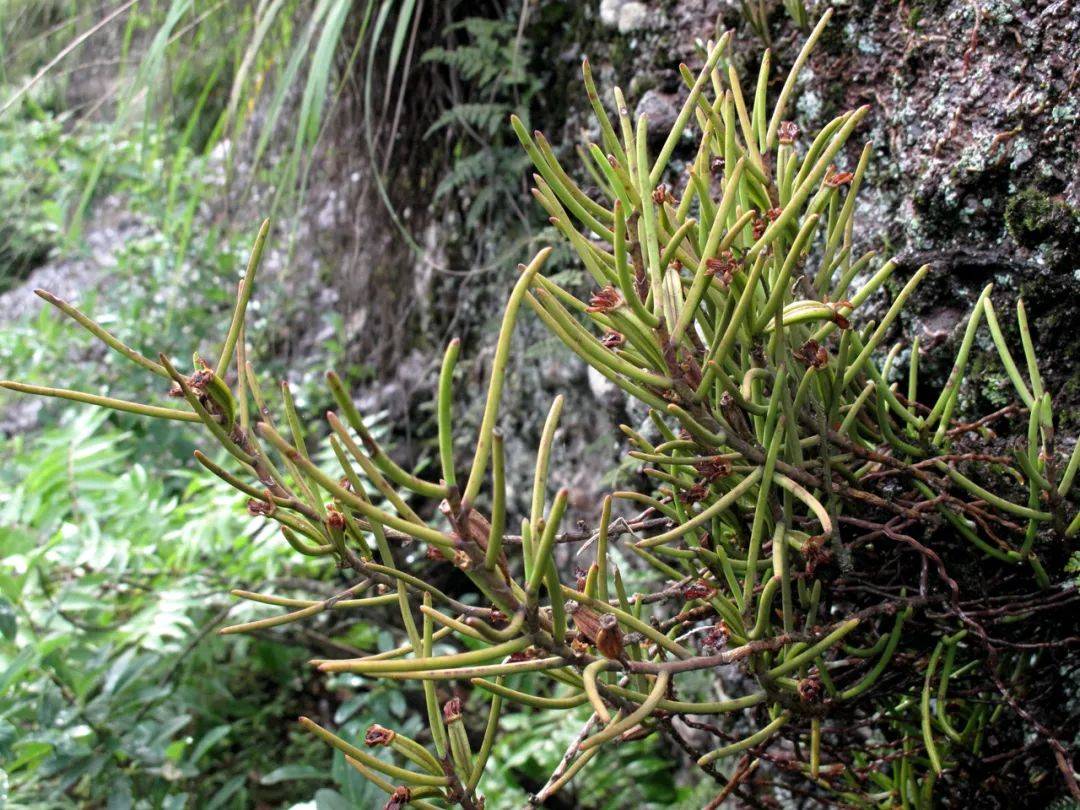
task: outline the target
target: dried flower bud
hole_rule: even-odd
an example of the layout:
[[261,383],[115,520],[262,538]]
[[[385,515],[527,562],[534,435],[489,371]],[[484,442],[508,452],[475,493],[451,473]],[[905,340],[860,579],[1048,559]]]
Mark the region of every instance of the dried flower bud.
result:
[[445,561],[445,558],[440,550],[435,546],[429,546],[425,552],[425,556],[428,560],[437,561]]
[[766,216],[769,221],[772,222],[776,221],[783,213],[783,209],[779,207],[772,207],[766,211]]
[[785,145],[792,145],[799,133],[799,127],[792,121],[784,121],[780,123],[777,131],[779,143]]
[[706,460],[696,464],[695,469],[707,483],[714,483],[730,475],[732,470],[731,461],[721,456],[713,456]]
[[622,633],[617,618],[611,614],[604,614],[600,619],[598,632],[595,641],[595,645],[598,651],[607,658],[614,660],[620,660],[625,656]]
[[587,312],[608,312],[620,306],[623,302],[621,297],[617,290],[612,286],[608,285],[593,294],[590,300],[590,304],[586,309]]
[[690,583],[683,587],[683,596],[686,601],[691,601],[697,599],[705,599],[712,595],[715,591],[708,584],[701,580],[697,580],[696,582]]
[[346,524],[344,516],[335,506],[327,505],[327,516],[326,520],[327,524],[331,529],[338,530],[343,530]]
[[364,739],[365,744],[370,747],[381,746],[387,746],[391,744],[397,733],[392,730],[388,729],[378,724],[373,724],[367,729]]
[[710,162],[710,169],[714,176],[719,175],[723,172],[725,163],[723,157],[719,156],[714,156]]
[[814,339],[810,339],[798,349],[793,352],[794,357],[807,365],[819,369],[824,368],[828,362],[828,351]]
[[584,655],[589,649],[589,643],[579,636],[573,639],[570,644],[572,650],[579,655]]
[[411,790],[406,786],[397,786],[394,790],[386,804],[384,806],[383,810],[404,810],[411,801],[412,797]]
[[574,601],[573,605],[568,605],[568,612],[571,616],[577,629],[582,636],[594,644],[600,630],[600,622],[601,616],[591,609]]
[[463,571],[469,571],[473,566],[473,562],[470,556],[462,549],[457,549],[454,553],[453,563],[455,566]]
[[502,611],[497,609],[493,609],[488,618],[489,623],[497,626],[505,624],[508,620],[508,616]]
[[665,201],[671,204],[675,204],[675,199],[665,183],[661,183],[653,190],[652,197],[655,204],[662,205]]
[[459,698],[455,697],[444,703],[443,710],[444,720],[449,723],[461,720],[462,712],[462,702]]
[[739,267],[731,251],[725,251],[717,257],[707,259],[705,264],[707,274],[717,279],[726,287],[730,285],[733,278]]
[[759,216],[756,216],[753,222],[753,237],[755,240],[759,240],[765,232],[767,225],[766,220]]
[[211,382],[214,375],[212,371],[204,367],[191,375],[188,379],[188,383],[191,388],[202,392]]
[[574,571],[576,589],[579,591],[583,591],[585,587],[587,579],[587,572],[579,566],[575,566]]
[[704,646],[708,648],[719,649],[723,647],[727,642],[730,636],[729,628],[723,620],[720,620],[709,629],[704,638]]
[[852,172],[841,172],[833,173],[834,167],[830,166],[830,170],[827,174],[824,182],[827,187],[836,188],[845,185],[849,185],[853,178]]
[[708,496],[709,491],[707,486],[699,482],[695,482],[690,488],[681,491],[678,498],[685,504],[691,504],[700,502]]
[[247,510],[252,516],[269,516],[275,511],[275,507],[273,503],[255,499],[249,499],[246,504]]
[[831,559],[831,552],[825,548],[825,543],[826,537],[823,535],[816,535],[809,538],[805,543],[802,550],[803,555],[806,561],[806,570],[808,574],[812,575],[818,566],[825,564]]
[[607,331],[601,340],[602,345],[609,349],[614,349],[622,346],[625,342],[625,336],[619,332],[613,331]]
[[816,677],[811,676],[798,681],[797,686],[797,690],[801,701],[808,704],[817,702],[821,695],[822,687],[821,681]]
[[514,653],[509,656],[509,662],[519,662],[537,659],[544,656],[544,651],[534,646],[531,646],[522,651]]

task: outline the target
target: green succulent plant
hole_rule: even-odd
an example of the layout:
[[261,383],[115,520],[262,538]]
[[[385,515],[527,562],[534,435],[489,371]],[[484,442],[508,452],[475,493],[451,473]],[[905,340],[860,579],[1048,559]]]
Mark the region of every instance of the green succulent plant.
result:
[[[427,740],[373,726],[363,742],[345,740],[305,717],[301,722],[389,795],[387,807],[483,807],[482,780],[506,702],[557,712],[589,704],[594,716],[533,801],[541,803],[583,772],[602,747],[652,733],[663,734],[723,785],[716,807],[730,794],[753,797],[756,778],[781,779],[836,802],[865,807],[923,806],[994,745],[990,732],[1011,718],[1035,731],[1074,796],[1077,782],[1062,733],[1035,716],[1025,701],[1052,656],[1070,644],[1068,622],[1035,621],[1068,609],[1074,599],[1063,567],[1080,529],[1075,483],[1080,449],[1065,458],[1055,437],[1052,398],[1043,388],[1022,302],[1016,305],[1024,368],[1016,364],[986,287],[969,317],[948,379],[931,404],[919,403],[918,341],[911,344],[906,386],[892,381],[903,344],[887,345],[898,317],[929,266],[913,273],[877,321],[863,322],[860,313],[896,270],[897,262],[854,253],[854,204],[872,152],[867,143],[852,172],[835,168],[868,108],[845,112],[809,139],[786,118],[800,69],[828,19],[827,12],[810,35],[776,98],[770,102],[770,58],[763,59],[752,94],[745,94],[729,55],[729,33],[709,45],[699,74],[682,69],[689,93],[657,156],[649,155],[646,118],[632,119],[619,88],[612,121],[584,64],[584,81],[602,139],[585,150],[599,195],[590,196],[568,175],[545,137],[511,121],[536,169],[534,195],[599,288],[582,301],[543,274],[550,247],[521,268],[505,309],[474,453],[466,467],[453,453],[456,340],[446,350],[438,386],[439,481],[414,476],[382,452],[336,374],[326,376],[339,411],[327,414],[327,441],[339,465],[331,474],[314,461],[286,384],[274,417],[245,352],[244,319],[268,225],[262,226],[218,360],[183,374],[164,353],[153,360],[126,346],[69,303],[41,294],[115,350],[169,384],[183,407],[167,407],[4,381],[7,388],[201,425],[236,461],[230,471],[198,452],[200,463],[250,498],[250,510],[278,523],[287,542],[302,555],[323,556],[355,574],[356,584],[329,600],[299,601],[243,591],[236,595],[289,611],[222,631],[236,634],[303,620],[324,611],[397,604],[405,643],[366,657],[313,662],[320,670],[417,683],[423,691],[429,728]],[[590,531],[564,528],[569,491],[548,492],[548,469],[563,398],[552,403],[538,450],[530,511],[511,534],[499,410],[514,326],[524,305],[591,367],[649,409],[651,432],[622,428],[653,487],[604,496]],[[1016,403],[974,422],[955,419],[973,342],[984,322],[1015,390]],[[431,560],[458,567],[473,585],[472,594],[452,596],[431,583],[420,566],[406,571],[394,547],[415,540],[426,545]],[[439,683],[468,683],[491,700],[482,732],[470,736],[458,698],[439,706]],[[684,694],[691,675],[740,673],[743,693],[718,699]],[[587,544],[594,560],[580,581],[568,576],[559,548]],[[628,593],[618,560],[650,572],[652,589]],[[665,182],[694,130],[698,134],[677,195]],[[1026,420],[1024,436],[1003,449],[990,426]],[[715,741],[703,747],[684,732],[689,724]],[[369,752],[379,745],[392,749],[394,763]]]

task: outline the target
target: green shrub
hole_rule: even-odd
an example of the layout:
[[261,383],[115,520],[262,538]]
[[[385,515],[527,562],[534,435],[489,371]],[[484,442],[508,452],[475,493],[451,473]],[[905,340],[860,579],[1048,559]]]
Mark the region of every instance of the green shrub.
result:
[[[225,593],[255,574],[289,592],[291,579],[315,585],[327,572],[298,561],[237,509],[236,496],[213,485],[213,476],[175,473],[167,486],[131,458],[144,444],[104,423],[105,412],[87,412],[25,442],[17,439],[0,448],[0,542],[5,564],[0,579],[0,752],[7,807],[107,806],[112,807],[243,807],[266,801],[299,801],[317,793],[324,806],[335,796],[363,799],[363,780],[315,768],[322,754],[307,737],[289,733],[287,715],[310,696],[311,679],[295,677],[305,660],[304,638],[270,634],[233,644],[212,632],[230,616],[243,617]],[[341,723],[404,722],[405,707],[384,690],[357,690],[357,696],[338,710]],[[368,650],[379,642],[375,626],[352,623],[348,637]]]
[[[646,119],[631,120],[622,92],[615,90],[616,121],[609,120],[585,64],[586,88],[598,117],[602,144],[588,147],[604,201],[588,196],[564,171],[544,137],[511,120],[537,170],[534,195],[600,288],[587,302],[578,300],[541,273],[550,248],[519,269],[494,353],[482,424],[468,465],[453,456],[456,340],[447,349],[437,392],[441,480],[421,478],[399,467],[373,438],[338,377],[327,376],[340,413],[327,416],[332,466],[314,458],[286,385],[272,409],[247,358],[243,324],[268,226],[260,234],[222,348],[212,364],[196,356],[187,374],[163,353],[149,359],[101,331],[64,302],[52,302],[151,374],[173,384],[179,407],[131,402],[7,382],[4,386],[202,426],[235,460],[229,470],[200,454],[202,464],[249,498],[249,509],[275,523],[295,551],[350,571],[351,585],[330,599],[287,601],[268,593],[242,596],[291,610],[226,628],[223,633],[251,633],[339,611],[394,605],[404,633],[378,654],[315,659],[319,671],[421,686],[426,725],[371,726],[363,738],[304,716],[300,724],[343,754],[345,762],[391,796],[386,807],[482,806],[487,761],[498,748],[504,702],[557,713],[589,706],[592,714],[534,801],[541,802],[568,784],[602,780],[593,760],[633,738],[660,735],[673,762],[687,756],[718,783],[719,796],[763,797],[777,785],[851,806],[985,805],[995,790],[1045,799],[1078,788],[1067,748],[1078,718],[1061,717],[1074,596],[1064,568],[1080,527],[1074,484],[1080,449],[1067,456],[1054,435],[1052,399],[1042,386],[1021,303],[1022,370],[1003,337],[988,286],[976,302],[946,385],[921,405],[917,343],[901,376],[901,342],[886,350],[892,326],[929,267],[919,268],[873,323],[862,317],[897,265],[854,253],[853,212],[871,150],[867,144],[851,172],[835,167],[868,109],[846,112],[811,139],[784,118],[799,70],[828,19],[825,14],[771,104],[767,55],[750,94],[728,61],[728,35],[709,45],[701,73],[683,72],[690,93],[658,156],[649,156]],[[553,402],[538,450],[531,511],[517,522],[508,516],[499,405],[514,324],[524,304],[596,371],[649,409],[648,426],[622,429],[653,487],[612,493],[594,506],[592,528],[563,528],[570,492],[548,492],[547,472],[563,401]],[[984,320],[1016,394],[1014,405],[970,422],[957,408],[973,342]],[[663,180],[695,123],[700,134],[679,197]],[[586,546],[594,562],[575,578],[562,548]],[[442,588],[432,573],[456,567],[461,589]]]

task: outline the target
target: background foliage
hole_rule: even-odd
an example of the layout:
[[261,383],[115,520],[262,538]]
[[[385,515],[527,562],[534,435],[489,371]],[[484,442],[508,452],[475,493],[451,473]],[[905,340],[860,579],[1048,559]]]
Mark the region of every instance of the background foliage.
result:
[[[510,110],[528,108],[542,84],[521,33],[519,4],[269,0],[235,3],[206,0],[107,3],[96,0],[11,0],[0,5],[0,295],[0,365],[4,376],[44,382],[62,371],[88,390],[131,396],[114,360],[26,296],[26,288],[59,280],[79,304],[131,345],[197,345],[231,304],[221,279],[240,274],[253,211],[278,214],[278,271],[263,275],[261,296],[280,300],[321,280],[324,255],[300,244],[309,233],[305,220],[326,183],[356,170],[326,160],[342,137],[379,169],[373,183],[361,183],[378,204],[367,213],[414,243],[427,217],[461,219],[454,254],[485,263],[523,253],[532,232],[516,181],[527,163],[504,121]],[[304,568],[191,464],[189,440],[140,421],[49,407],[26,411],[5,395],[0,401],[0,557],[0,805],[12,807],[372,807],[376,794],[340,759],[293,727],[296,713],[323,716],[353,735],[375,721],[410,731],[404,694],[343,679],[328,691],[309,678],[302,662],[320,649],[320,639],[273,632],[257,638],[218,638],[215,629],[240,614],[227,590],[259,579],[309,592],[320,572]],[[281,369],[301,351],[313,364],[347,366],[352,380],[368,377],[371,367],[350,344],[338,307],[303,308],[306,338],[297,338],[293,314],[269,324],[254,311],[256,331]],[[512,718],[494,759],[504,765],[490,795],[496,807],[523,801],[531,773],[556,766],[570,733],[523,715]],[[617,807],[630,778],[639,806],[668,806],[682,796],[664,762],[632,745],[614,757],[605,777],[578,798],[582,806]],[[438,156],[421,175],[395,177],[395,150],[420,146]],[[356,646],[371,650],[384,630],[365,624],[349,629]],[[405,92],[422,72],[436,92],[420,103]],[[290,380],[303,409],[319,408],[306,379]],[[288,260],[310,263],[297,273]]]

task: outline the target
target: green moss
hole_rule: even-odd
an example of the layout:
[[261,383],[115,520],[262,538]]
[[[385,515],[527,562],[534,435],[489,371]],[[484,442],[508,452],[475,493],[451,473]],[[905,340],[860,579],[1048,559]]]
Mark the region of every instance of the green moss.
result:
[[1015,241],[1022,246],[1032,248],[1048,242],[1058,242],[1074,234],[1080,224],[1077,212],[1061,200],[1052,197],[1034,188],[1028,188],[1010,197],[1004,216],[1006,226]]

